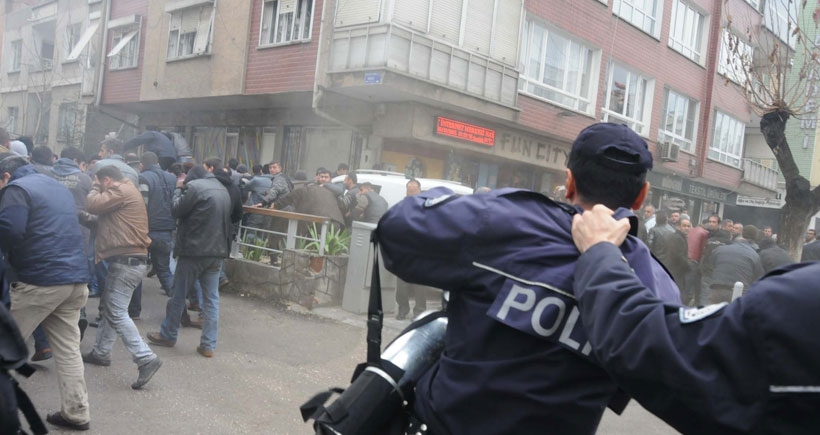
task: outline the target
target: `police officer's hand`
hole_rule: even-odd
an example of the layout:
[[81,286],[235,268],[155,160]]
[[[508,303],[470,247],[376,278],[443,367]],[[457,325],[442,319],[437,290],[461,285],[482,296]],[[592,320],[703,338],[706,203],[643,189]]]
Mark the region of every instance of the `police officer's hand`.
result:
[[594,245],[601,242],[608,242],[618,246],[622,244],[626,237],[630,228],[629,220],[626,217],[616,221],[612,216],[614,212],[601,204],[593,206],[592,210],[585,211],[583,214],[577,214],[573,217],[572,232],[573,239],[578,250],[582,253]]

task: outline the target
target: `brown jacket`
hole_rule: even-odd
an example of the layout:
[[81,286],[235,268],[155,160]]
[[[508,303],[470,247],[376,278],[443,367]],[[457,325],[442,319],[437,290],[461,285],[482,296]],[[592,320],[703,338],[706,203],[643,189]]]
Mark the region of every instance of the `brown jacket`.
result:
[[95,186],[90,192],[87,199],[87,211],[98,216],[95,244],[95,258],[97,262],[113,256],[126,255],[147,255],[147,249],[151,242],[148,236],[148,221],[146,207],[141,194],[129,179],[124,178],[120,184],[100,192],[99,187]]

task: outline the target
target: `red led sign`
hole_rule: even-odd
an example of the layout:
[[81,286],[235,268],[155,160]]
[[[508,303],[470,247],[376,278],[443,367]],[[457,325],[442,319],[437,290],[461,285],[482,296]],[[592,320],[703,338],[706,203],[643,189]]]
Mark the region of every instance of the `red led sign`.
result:
[[494,146],[495,134],[495,130],[458,121],[443,117],[437,117],[436,134],[455,138],[484,145],[489,146]]

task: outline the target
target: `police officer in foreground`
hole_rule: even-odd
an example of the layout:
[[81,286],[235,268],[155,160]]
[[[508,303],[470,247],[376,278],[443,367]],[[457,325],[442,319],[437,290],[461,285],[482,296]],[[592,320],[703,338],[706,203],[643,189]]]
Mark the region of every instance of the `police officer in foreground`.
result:
[[752,285],[743,297],[730,304],[724,303],[698,308],[679,307],[667,304],[657,298],[632,270],[637,265],[623,257],[617,246],[623,242],[629,228],[627,220],[613,220],[610,209],[596,204],[593,210],[574,217],[572,232],[575,243],[582,254],[576,265],[574,289],[592,351],[615,381],[647,409],[683,433],[700,434],[817,434],[820,428],[820,341],[817,337],[820,326],[820,292],[816,284],[820,268],[818,263],[795,264],[776,269]]
[[[619,412],[626,406],[626,396],[619,394],[616,385],[591,355],[573,295],[573,271],[579,254],[570,236],[572,215],[601,202],[620,209],[617,215],[638,222],[630,210],[640,208],[647,192],[646,173],[652,166],[652,157],[644,140],[626,126],[605,123],[592,125],[581,132],[573,144],[568,161],[566,197],[573,205],[556,203],[543,195],[523,189],[501,189],[478,195],[458,196],[444,188],[432,189],[407,198],[389,209],[376,229],[386,267],[404,281],[450,290],[449,321],[442,358],[420,379],[415,392],[414,414],[435,434],[594,434],[607,405]],[[620,251],[631,262],[642,282],[662,299],[679,305],[679,292],[673,281],[638,238],[630,235]]]

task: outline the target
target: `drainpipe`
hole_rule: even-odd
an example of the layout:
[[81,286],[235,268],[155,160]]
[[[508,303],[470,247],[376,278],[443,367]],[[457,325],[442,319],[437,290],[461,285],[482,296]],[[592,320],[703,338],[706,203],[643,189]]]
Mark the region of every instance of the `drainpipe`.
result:
[[702,178],[704,173],[704,167],[708,157],[709,123],[713,109],[712,104],[714,91],[714,86],[717,73],[717,63],[719,62],[720,45],[722,37],[722,14],[723,2],[714,2],[710,35],[708,43],[711,49],[709,51],[710,55],[707,59],[706,72],[707,72],[706,83],[707,92],[703,106],[707,109],[702,111],[700,123],[700,137],[699,141],[700,145],[696,151],[700,151],[696,156],[697,166],[695,172],[696,177]]
[[101,48],[100,53],[99,72],[97,76],[98,77],[97,90],[95,97],[95,106],[99,106],[101,101],[106,65],[106,55],[108,35],[108,28],[107,26],[110,19],[110,5],[112,0],[105,0],[105,11],[101,19],[102,33],[102,41],[100,45]]
[[[329,52],[330,41],[332,40],[333,16],[334,2],[330,0],[324,0],[322,4],[322,17],[320,23],[319,38],[314,84],[312,103],[312,109],[314,113],[324,119],[363,134],[368,134],[359,127],[340,120],[331,114],[320,108],[320,104],[326,89],[326,66],[327,62],[323,56],[323,52]],[[330,30],[326,35],[325,26],[330,26]]]

